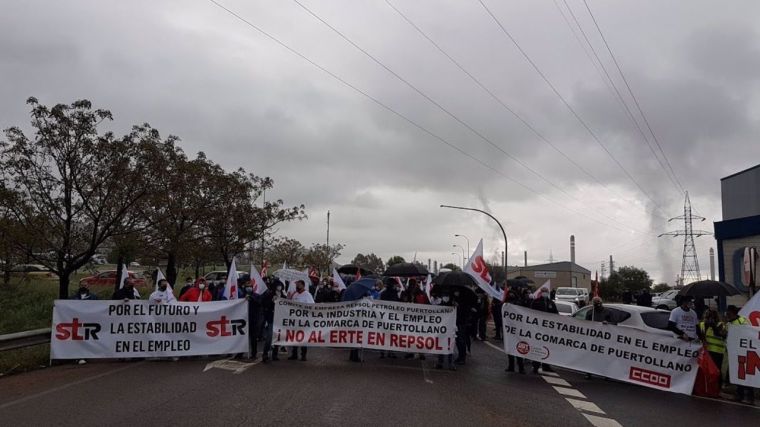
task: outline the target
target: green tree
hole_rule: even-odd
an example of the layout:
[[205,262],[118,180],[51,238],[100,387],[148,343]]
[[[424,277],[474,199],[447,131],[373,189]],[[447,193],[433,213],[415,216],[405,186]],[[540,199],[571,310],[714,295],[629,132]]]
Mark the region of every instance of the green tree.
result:
[[404,258],[400,256],[396,255],[391,257],[390,257],[386,263],[386,268],[388,268],[392,266],[393,265],[406,262]]
[[111,132],[99,133],[98,126],[102,121],[113,119],[109,110],[94,109],[88,100],[76,101],[69,105],[59,104],[51,108],[42,105],[33,97],[26,102],[30,105],[34,136],[28,137],[18,126],[4,130],[7,141],[0,146],[0,174],[3,189],[14,193],[15,202],[7,207],[21,230],[14,243],[38,263],[45,265],[59,276],[59,297],[66,298],[69,292],[70,274],[87,264],[100,246],[113,236],[124,235],[144,226],[143,203],[152,192],[157,164],[151,142],[130,135],[118,139]]
[[304,264],[304,258],[306,254],[306,249],[302,243],[295,239],[284,237],[273,237],[266,248],[266,258],[272,267],[273,271],[280,268],[283,263],[286,263],[290,266],[300,266]]
[[667,291],[673,289],[666,283],[659,283],[653,287],[653,292],[658,293],[666,292]]
[[342,244],[336,244],[328,246],[327,244],[313,244],[307,251],[304,257],[304,262],[306,266],[313,266],[322,272],[327,272],[329,275],[331,272],[329,268],[332,261],[340,256],[341,252],[344,247]]
[[365,254],[358,253],[350,263],[358,266],[372,271],[378,274],[382,274],[385,269],[385,265],[381,258],[373,253]]
[[624,266],[619,268],[611,274],[607,281],[608,281],[611,288],[618,289],[622,292],[626,290],[633,292],[645,289],[646,288],[651,288],[653,282],[646,271],[632,266]]

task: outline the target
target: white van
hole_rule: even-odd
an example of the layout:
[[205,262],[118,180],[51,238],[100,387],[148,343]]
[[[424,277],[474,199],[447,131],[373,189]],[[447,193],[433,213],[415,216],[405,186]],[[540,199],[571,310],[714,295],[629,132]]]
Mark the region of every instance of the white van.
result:
[[575,303],[578,307],[582,307],[588,304],[589,300],[589,294],[587,289],[583,288],[561,287],[556,288],[555,299],[557,301],[563,301]]

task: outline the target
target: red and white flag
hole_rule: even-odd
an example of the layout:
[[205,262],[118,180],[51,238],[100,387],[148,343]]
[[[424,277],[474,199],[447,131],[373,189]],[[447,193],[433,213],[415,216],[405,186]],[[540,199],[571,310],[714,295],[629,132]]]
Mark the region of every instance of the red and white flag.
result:
[[267,289],[266,284],[257,270],[254,264],[251,264],[250,272],[249,275],[252,286],[253,285],[255,294],[260,295],[264,293]]
[[266,277],[268,273],[269,262],[266,260],[265,259],[262,266],[261,275],[262,277]]
[[340,275],[335,268],[333,268],[332,273],[333,282],[338,286],[340,292],[341,291],[347,288],[346,287],[346,286]]
[[485,262],[483,258],[483,241],[482,238],[465,267],[464,272],[473,277],[480,288],[486,292],[486,294],[494,298],[502,299],[503,293],[499,291],[491,285],[492,279]]
[[531,296],[533,299],[537,299],[541,297],[542,293],[547,292],[545,293],[550,293],[551,291],[551,285],[550,280],[547,280],[544,284],[535,291]]
[[237,271],[235,258],[233,257],[227,277],[227,280],[224,287],[223,296],[228,300],[238,299],[238,279],[239,279]]
[[360,269],[357,266],[357,269],[355,277],[355,281],[357,281],[361,279],[362,277]]

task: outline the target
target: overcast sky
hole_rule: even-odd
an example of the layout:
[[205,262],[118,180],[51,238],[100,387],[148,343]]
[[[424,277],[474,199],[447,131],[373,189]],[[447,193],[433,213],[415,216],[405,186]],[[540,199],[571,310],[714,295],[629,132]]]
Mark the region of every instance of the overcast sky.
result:
[[[681,265],[682,239],[655,237],[662,232],[683,227],[666,219],[683,213],[683,198],[675,179],[689,192],[697,212],[708,219],[694,227],[712,231],[712,222],[721,220],[720,178],[759,163],[760,65],[760,1],[587,1],[667,158],[662,156],[635,106],[582,0],[483,1],[576,114],[572,113],[478,1],[389,0],[410,22],[383,1],[302,1],[303,5],[384,65],[379,65],[293,1],[219,0],[221,4],[344,81],[336,79],[207,0],[179,1],[3,1],[0,16],[0,127],[29,124],[27,96],[51,104],[85,98],[115,114],[111,128],[122,134],[136,123],[148,122],[165,134],[178,134],[187,153],[203,152],[228,169],[240,167],[275,180],[274,197],[306,205],[309,220],[282,227],[280,233],[309,244],[325,241],[327,210],[331,212],[331,241],[347,245],[339,262],[348,262],[357,253],[373,252],[385,259],[392,255],[461,262],[458,233],[469,237],[471,250],[482,236],[488,258],[504,249],[501,234],[493,222],[482,214],[438,208],[441,203],[487,209],[503,222],[509,238],[509,265],[522,264],[525,249],[530,264],[569,259],[569,235],[576,235],[578,263],[594,272],[612,254],[617,264],[644,267],[655,280],[673,283]],[[708,248],[716,246],[712,235],[696,240],[703,277],[709,274]],[[574,21],[571,10],[614,82],[613,89]],[[651,144],[651,150],[613,90],[618,89]],[[477,84],[409,23],[411,22],[481,84]],[[356,90],[360,90],[396,112],[389,111]],[[668,161],[677,178],[667,176]]]

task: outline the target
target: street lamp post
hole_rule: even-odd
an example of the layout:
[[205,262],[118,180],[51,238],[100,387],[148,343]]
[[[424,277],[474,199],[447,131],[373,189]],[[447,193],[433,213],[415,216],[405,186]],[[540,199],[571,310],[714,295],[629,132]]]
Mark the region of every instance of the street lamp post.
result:
[[464,237],[467,243],[467,257],[469,258],[471,254],[470,249],[470,245],[468,237],[464,235],[459,234],[455,234],[454,237]]
[[482,213],[488,216],[495,221],[502,231],[505,242],[504,263],[503,269],[504,267],[505,281],[507,278],[507,272],[508,242],[506,233],[503,227],[499,221],[491,214],[485,211],[479,209],[473,208],[445,205],[440,205],[440,207],[445,208],[457,209],[474,211]]
[[464,250],[465,251],[464,247],[459,246],[461,245],[454,244],[453,247],[459,247],[462,251],[462,267],[464,271],[465,263],[466,262],[465,259],[466,259]]

